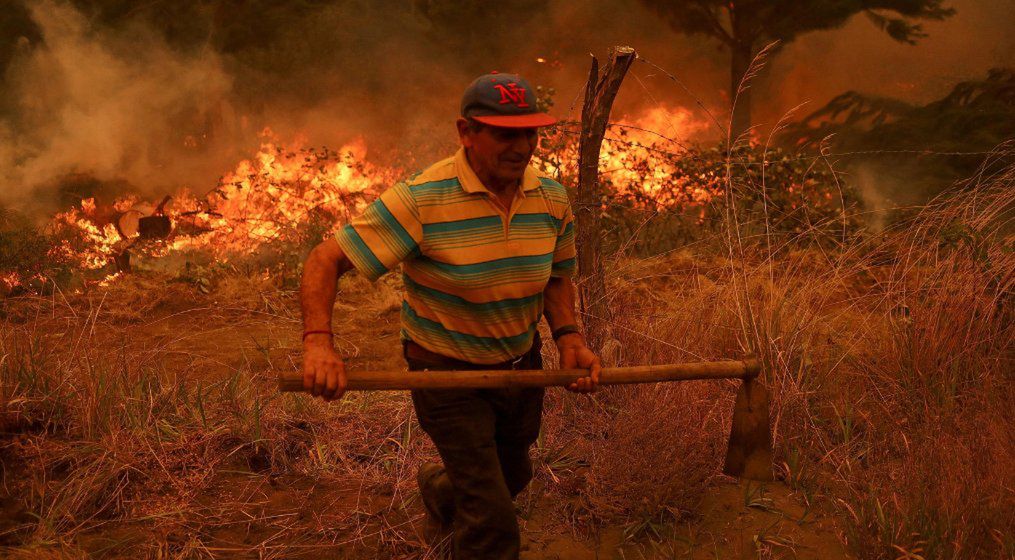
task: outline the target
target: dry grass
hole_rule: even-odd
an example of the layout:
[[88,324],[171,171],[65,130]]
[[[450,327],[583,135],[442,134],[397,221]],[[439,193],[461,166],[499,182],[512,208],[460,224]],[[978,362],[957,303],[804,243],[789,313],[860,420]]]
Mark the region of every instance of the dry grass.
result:
[[[201,336],[215,336],[218,322],[261,324],[267,314],[282,329],[293,330],[291,317],[271,314],[278,309],[296,309],[291,294],[265,290],[263,279],[233,278],[207,297],[195,289],[149,285],[137,278],[115,283],[107,293],[48,300],[20,301],[9,307],[0,338],[0,373],[3,382],[2,433],[4,513],[0,539],[9,554],[51,553],[63,557],[91,555],[176,558],[254,554],[270,557],[312,556],[331,550],[384,550],[396,554],[419,549],[420,539],[412,523],[419,517],[412,488],[415,464],[430,452],[427,442],[414,431],[407,399],[367,394],[352,395],[339,406],[325,406],[296,396],[276,394],[269,363],[279,356],[241,366],[225,376],[202,369],[203,360],[180,361],[174,345],[142,330],[196,308],[201,314],[187,324]],[[134,306],[138,290],[152,300]],[[373,296],[379,307],[391,303],[383,294]],[[161,302],[175,306],[152,315]],[[314,508],[304,508],[310,497],[319,502]]]
[[[1015,352],[1012,294],[1015,283],[1015,244],[1010,223],[1015,213],[1015,165],[990,174],[983,173],[957,192],[930,205],[914,219],[885,234],[827,250],[816,239],[809,250],[773,250],[762,240],[741,241],[730,235],[729,258],[672,254],[652,260],[618,262],[612,280],[616,321],[612,328],[630,362],[659,362],[735,356],[747,350],[761,354],[773,395],[773,431],[781,478],[805,496],[832,504],[845,519],[843,539],[864,558],[994,558],[1015,556],[1015,494],[1015,448],[1012,444]],[[667,389],[650,387],[620,392],[578,407],[571,419],[594,427],[580,438],[589,443],[595,482],[585,493],[587,512],[646,527],[645,517],[694,511],[695,502],[715,475],[732,387],[701,384]],[[1009,162],[1013,152],[1000,151],[996,158]],[[792,246],[808,246],[807,233]]]
[[[415,422],[405,394],[353,394],[334,406],[274,392],[271,370],[293,368],[298,359],[296,300],[266,276],[222,273],[210,282],[135,275],[89,293],[5,301],[0,332],[0,358],[3,485],[0,543],[8,555],[78,557],[89,555],[171,558],[255,555],[275,558],[335,554],[392,557],[433,556],[422,546],[413,477],[417,465],[434,454]],[[773,422],[779,477],[806,499],[840,512],[844,540],[863,558],[994,558],[1015,556],[1015,451],[1012,446],[1015,253],[1009,224],[1015,209],[1015,167],[976,178],[959,196],[936,203],[903,227],[874,238],[829,243],[802,235],[792,246],[773,247],[763,239],[740,239],[735,219],[729,237],[651,259],[615,261],[609,278],[616,320],[611,362],[646,363],[725,358],[752,351],[762,356],[773,395]],[[633,537],[662,538],[675,520],[694,520],[701,498],[718,479],[736,383],[694,383],[613,389],[590,399],[551,391],[542,435],[535,451],[539,482],[524,503],[550,498],[563,525],[583,531],[618,523]],[[353,276],[344,280],[339,316],[355,313],[365,340],[390,327],[399,287],[389,277],[374,287]],[[178,348],[242,328],[256,342],[244,359],[222,367]],[[348,355],[367,355],[361,340],[339,340]],[[190,316],[162,335],[155,326]]]
[[1015,168],[1009,167],[993,175],[979,177],[960,196],[934,205],[904,230],[894,234],[895,259],[861,303],[871,311],[856,332],[852,351],[846,355],[834,407],[840,428],[831,431],[826,458],[849,495],[843,504],[853,522],[850,539],[867,556],[902,554],[949,558],[1015,556],[1015,497],[1010,481],[1015,480],[1015,454],[1011,434],[1015,419],[1010,404],[1015,393],[1011,372],[1015,370],[1015,326],[1011,301],[1015,280],[1015,254],[1010,221],[1015,212]]

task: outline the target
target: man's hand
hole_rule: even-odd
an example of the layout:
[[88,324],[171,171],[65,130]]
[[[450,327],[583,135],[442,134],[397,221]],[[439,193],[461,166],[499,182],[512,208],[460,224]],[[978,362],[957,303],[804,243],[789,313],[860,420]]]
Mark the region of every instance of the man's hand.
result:
[[304,343],[303,378],[304,389],[328,401],[340,399],[346,390],[347,382],[345,368],[342,359],[334,349],[329,334],[310,334]]
[[336,240],[332,237],[318,244],[309,254],[304,264],[301,286],[301,306],[303,318],[304,335],[303,383],[304,389],[327,400],[341,398],[347,386],[345,369],[342,360],[332,347],[331,320],[335,301],[337,280],[344,273],[354,267],[342,251]]
[[586,393],[594,392],[598,388],[601,368],[600,359],[586,346],[584,337],[576,332],[560,337],[557,341],[558,352],[560,357],[560,369],[567,369],[577,368],[590,370],[589,376],[580,378],[566,388],[571,392]]

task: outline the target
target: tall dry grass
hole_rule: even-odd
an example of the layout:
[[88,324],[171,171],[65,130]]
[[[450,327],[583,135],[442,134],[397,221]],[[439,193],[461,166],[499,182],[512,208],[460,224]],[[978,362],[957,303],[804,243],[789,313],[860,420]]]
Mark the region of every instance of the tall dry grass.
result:
[[[6,303],[0,330],[0,455],[3,465],[0,528],[0,556],[175,558],[255,556],[269,558],[317,557],[323,554],[354,553],[402,556],[424,550],[417,522],[422,516],[414,489],[415,466],[434,453],[412,421],[411,404],[403,396],[355,394],[332,406],[276,392],[274,368],[289,367],[289,357],[298,355],[295,297],[259,277],[225,277],[207,295],[196,287],[138,274],[90,294],[48,298],[24,298]],[[226,375],[207,372],[199,359],[179,361],[179,347],[144,331],[151,325],[189,312],[196,318],[169,337],[220,336],[219,324],[268,323],[282,332],[283,355],[242,365]],[[387,306],[391,298],[375,291],[362,295],[366,305]],[[359,283],[347,282],[347,291],[363,290]]]
[[[808,500],[839,511],[844,539],[862,558],[993,558],[1013,555],[1012,353],[1013,331],[1011,297],[1015,268],[1011,232],[1013,167],[977,179],[896,229],[831,248],[805,240],[773,250],[759,237],[734,248],[714,239],[649,259],[618,259],[609,278],[617,320],[609,359],[630,364],[726,358],[753,350],[766,360],[766,381],[773,390],[773,422],[779,478]],[[242,368],[225,377],[209,378],[197,365],[181,367],[168,347],[134,332],[151,314],[179,314],[178,303],[235,321],[268,320],[280,330],[293,329],[297,310],[293,296],[251,276],[226,276],[211,285],[169,284],[140,275],[113,283],[104,294],[36,299],[7,306],[0,340],[5,508],[9,515],[0,531],[6,554],[125,554],[141,557],[227,556],[241,554],[288,557],[358,549],[367,555],[428,555],[420,537],[413,477],[417,465],[435,455],[415,423],[405,395],[354,394],[328,407],[303,397],[276,394],[266,365]],[[736,383],[696,382],[609,390],[592,399],[551,391],[542,435],[535,449],[539,483],[523,500],[523,513],[551,502],[557,519],[581,532],[619,523],[634,537],[664,538],[676,520],[694,520],[706,491],[718,480]],[[349,300],[382,314],[395,300],[390,282],[374,288],[351,278],[343,289]],[[238,496],[227,490],[253,484],[259,490]],[[239,525],[254,527],[243,540],[232,529]],[[294,333],[289,355],[299,356]]]
[[[754,351],[764,359],[766,382],[773,392],[772,423],[779,477],[809,501],[822,500],[840,513],[844,541],[863,558],[998,558],[1015,556],[1015,448],[1012,444],[1015,350],[1012,293],[1015,286],[1015,167],[1013,146],[1001,146],[979,174],[887,232],[827,239],[824,224],[777,247],[766,237],[741,235],[764,228],[731,220],[728,236],[648,260],[618,260],[611,269],[613,331],[629,364],[731,357]],[[694,512],[721,459],[734,385],[698,384],[613,391],[585,404],[575,400],[565,422],[577,427],[591,482],[565,489],[580,495],[578,511],[586,516],[645,527],[657,520]]]
[[[881,274],[871,273],[876,283],[857,305],[869,310],[855,337],[832,403],[839,405],[841,430],[828,440],[826,456],[849,496],[843,505],[853,523],[847,538],[864,554],[872,557],[907,553],[930,558],[1011,557],[1015,552],[1015,496],[1010,482],[1015,479],[1015,449],[1011,435],[1015,420],[1010,403],[1015,395],[1015,325],[1011,300],[1015,286],[1015,239],[1011,222],[1015,215],[1015,170],[1010,147],[997,153],[978,177],[934,203],[904,227],[890,234],[888,262]],[[869,258],[854,273],[873,269]]]

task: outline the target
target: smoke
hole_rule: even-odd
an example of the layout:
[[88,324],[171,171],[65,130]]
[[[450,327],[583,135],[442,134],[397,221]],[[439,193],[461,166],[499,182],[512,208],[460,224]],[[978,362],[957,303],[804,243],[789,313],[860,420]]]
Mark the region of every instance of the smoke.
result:
[[[122,8],[122,1],[14,0],[27,6],[32,29],[6,51],[0,36],[0,64],[9,59],[0,98],[0,205],[66,204],[55,197],[84,175],[109,191],[134,190],[153,197],[187,186],[202,193],[259,145],[259,132],[268,126],[284,143],[300,136],[309,145],[335,147],[362,136],[374,161],[424,165],[455,147],[454,123],[462,90],[476,75],[492,70],[522,73],[534,84],[556,88],[554,114],[576,120],[580,111],[579,97],[587,77],[590,52],[603,57],[611,45],[627,44],[672,75],[636,61],[615,103],[614,119],[632,119],[663,108],[687,107],[707,123],[706,111],[725,122],[729,56],[714,40],[678,35],[634,0],[375,0],[336,0],[332,2],[162,2]],[[842,29],[810,34],[785,47],[754,86],[755,122],[771,125],[789,108],[807,100],[814,109],[848,88],[915,101],[934,98],[960,79],[982,77],[988,67],[1015,63],[1010,17],[1015,1],[953,0],[959,14],[946,21],[925,24],[929,37],[915,47],[894,43],[860,15]],[[659,131],[680,140],[708,138],[699,128],[675,126]]]
[[[281,35],[274,43],[285,47],[261,57],[257,70],[247,66],[235,69],[240,96],[248,83],[261,95],[258,118],[274,130],[302,134],[316,142],[342,142],[348,135],[365,136],[375,155],[413,152],[424,165],[426,159],[444,156],[457,142],[454,129],[462,90],[478,75],[492,71],[520,73],[533,84],[556,89],[554,114],[562,118],[579,119],[581,107],[574,105],[585,85],[591,52],[603,58],[610,47],[630,43],[643,55],[662,63],[692,69],[692,81],[701,75],[701,57],[719,54],[716,48],[674,34],[664,26],[645,27],[646,11],[634,1],[618,10],[618,1],[596,0],[578,3],[562,0],[503,0],[496,3],[480,0],[413,2],[430,6],[430,14],[412,8],[403,0],[362,1],[346,0],[321,9],[306,25]],[[615,114],[619,118],[635,116],[660,104],[671,107],[694,103],[692,99],[672,95],[656,104],[637,79],[617,99]],[[631,75],[656,74],[647,66],[639,65]],[[432,6],[452,6],[456,9],[441,11]],[[254,106],[253,99],[241,103]]]
[[[455,147],[454,123],[462,89],[478,74],[494,70],[523,73],[531,82],[557,88],[558,114],[578,118],[569,108],[584,84],[589,52],[603,53],[610,46],[638,36],[646,46],[692,44],[661,27],[647,33],[636,18],[620,18],[605,30],[601,24],[614,11],[611,2],[568,3],[510,0],[494,5],[482,1],[464,12],[431,9],[430,19],[406,1],[345,0],[300,11],[281,2],[276,9],[262,3],[218,5],[216,12],[175,13],[179,20],[193,20],[192,28],[168,29],[164,22],[138,16],[111,20],[100,13],[83,13],[67,0],[26,0],[24,4],[35,30],[19,40],[6,71],[6,89],[0,97],[0,144],[0,203],[41,210],[63,206],[82,195],[130,190],[154,197],[186,185],[200,192],[213,188],[218,177],[258,147],[260,131],[269,127],[283,142],[299,137],[311,145],[337,146],[363,136],[374,158],[389,157],[422,165]],[[617,116],[638,111],[642,91],[618,98]],[[678,48],[681,60],[688,60],[696,49]]]
[[805,112],[816,110],[832,98],[848,90],[855,90],[865,94],[897,98],[915,104],[924,104],[944,96],[960,81],[985,78],[989,69],[1015,65],[1015,0],[949,0],[946,4],[956,10],[956,15],[942,21],[931,21],[922,23],[926,36],[913,45],[903,44],[893,40],[862,15],[854,17],[841,29],[809,33],[790,44],[772,61],[771,66],[756,86],[760,91],[755,112],[760,123],[775,123],[786,109],[807,101]]
[[204,51],[188,57],[173,51],[157,36],[142,27],[130,27],[114,33],[93,33],[86,18],[66,4],[45,0],[28,4],[30,14],[43,40],[33,48],[23,40],[7,73],[8,101],[16,111],[14,118],[0,124],[0,203],[38,203],[55,190],[54,182],[69,174],[87,173],[99,180],[123,180],[151,193],[200,174],[207,157],[196,157],[195,150],[201,139],[187,136],[200,130],[202,122],[228,105],[231,81],[215,53]]

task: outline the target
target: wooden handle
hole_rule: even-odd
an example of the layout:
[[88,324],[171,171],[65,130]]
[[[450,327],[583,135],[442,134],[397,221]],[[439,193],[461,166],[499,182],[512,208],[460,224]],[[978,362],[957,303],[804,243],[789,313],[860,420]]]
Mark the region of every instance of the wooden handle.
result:
[[[588,374],[588,370],[580,369],[562,370],[491,370],[463,371],[430,370],[422,371],[347,371],[347,390],[388,390],[462,388],[496,388],[565,386]],[[760,371],[760,363],[755,358],[741,361],[705,362],[609,368],[602,369],[600,384],[607,385],[692,380],[736,378],[745,379],[756,377]],[[279,376],[279,390],[285,392],[304,391],[302,375],[298,372],[281,372]]]

